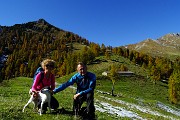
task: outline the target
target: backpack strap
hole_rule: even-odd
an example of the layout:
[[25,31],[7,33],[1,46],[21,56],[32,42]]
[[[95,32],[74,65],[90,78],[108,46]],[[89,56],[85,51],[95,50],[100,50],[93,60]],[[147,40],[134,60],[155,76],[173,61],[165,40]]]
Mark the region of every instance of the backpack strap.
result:
[[38,83],[38,86],[41,82],[44,88],[43,80],[44,78],[44,72],[41,72],[40,75],[41,75],[40,79]]

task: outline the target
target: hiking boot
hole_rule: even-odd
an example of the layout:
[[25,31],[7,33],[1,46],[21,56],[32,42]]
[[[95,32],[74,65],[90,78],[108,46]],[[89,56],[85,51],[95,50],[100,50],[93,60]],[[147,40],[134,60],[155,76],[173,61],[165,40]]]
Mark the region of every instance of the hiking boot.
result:
[[85,116],[84,116],[83,120],[96,120],[95,115],[95,113],[91,113],[93,114],[88,114]]
[[[74,119],[77,120],[81,120],[81,116],[79,115],[74,115]],[[82,118],[82,120],[83,120],[83,119]]]
[[75,116],[78,116],[79,114],[79,113],[78,109],[75,109],[74,112]]
[[[42,110],[41,114],[42,112],[42,114],[46,114],[46,110]],[[42,109],[39,109],[38,112],[40,115],[40,110]]]
[[46,114],[46,110],[42,110],[42,114]]

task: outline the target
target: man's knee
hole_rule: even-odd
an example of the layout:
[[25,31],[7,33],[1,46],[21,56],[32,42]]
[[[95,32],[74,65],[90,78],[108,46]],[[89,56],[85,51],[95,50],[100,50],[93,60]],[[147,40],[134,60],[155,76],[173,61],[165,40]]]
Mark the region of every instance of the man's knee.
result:
[[87,99],[94,99],[94,93],[88,93],[87,95]]

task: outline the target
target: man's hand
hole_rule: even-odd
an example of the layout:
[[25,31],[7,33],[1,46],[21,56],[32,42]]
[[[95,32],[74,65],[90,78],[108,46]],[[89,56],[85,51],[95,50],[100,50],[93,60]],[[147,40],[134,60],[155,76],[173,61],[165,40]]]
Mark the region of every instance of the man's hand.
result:
[[81,94],[79,93],[78,93],[74,95],[74,100]]

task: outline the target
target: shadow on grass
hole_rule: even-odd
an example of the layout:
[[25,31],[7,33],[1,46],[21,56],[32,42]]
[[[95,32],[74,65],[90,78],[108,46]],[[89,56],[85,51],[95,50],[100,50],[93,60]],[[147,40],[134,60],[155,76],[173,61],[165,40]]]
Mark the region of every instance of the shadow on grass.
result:
[[56,114],[54,115],[58,114],[62,114],[72,116],[74,115],[73,111],[66,110],[63,108],[59,109],[55,110],[57,111],[52,111],[52,114]]
[[[60,114],[71,116],[75,116],[74,111],[68,110],[64,110],[66,109],[63,108],[59,109],[51,113],[55,115]],[[86,107],[82,107],[79,114],[79,118],[85,120],[96,120],[97,117],[98,116],[93,116],[96,117],[96,118],[89,118],[91,119],[87,118],[87,114]]]

